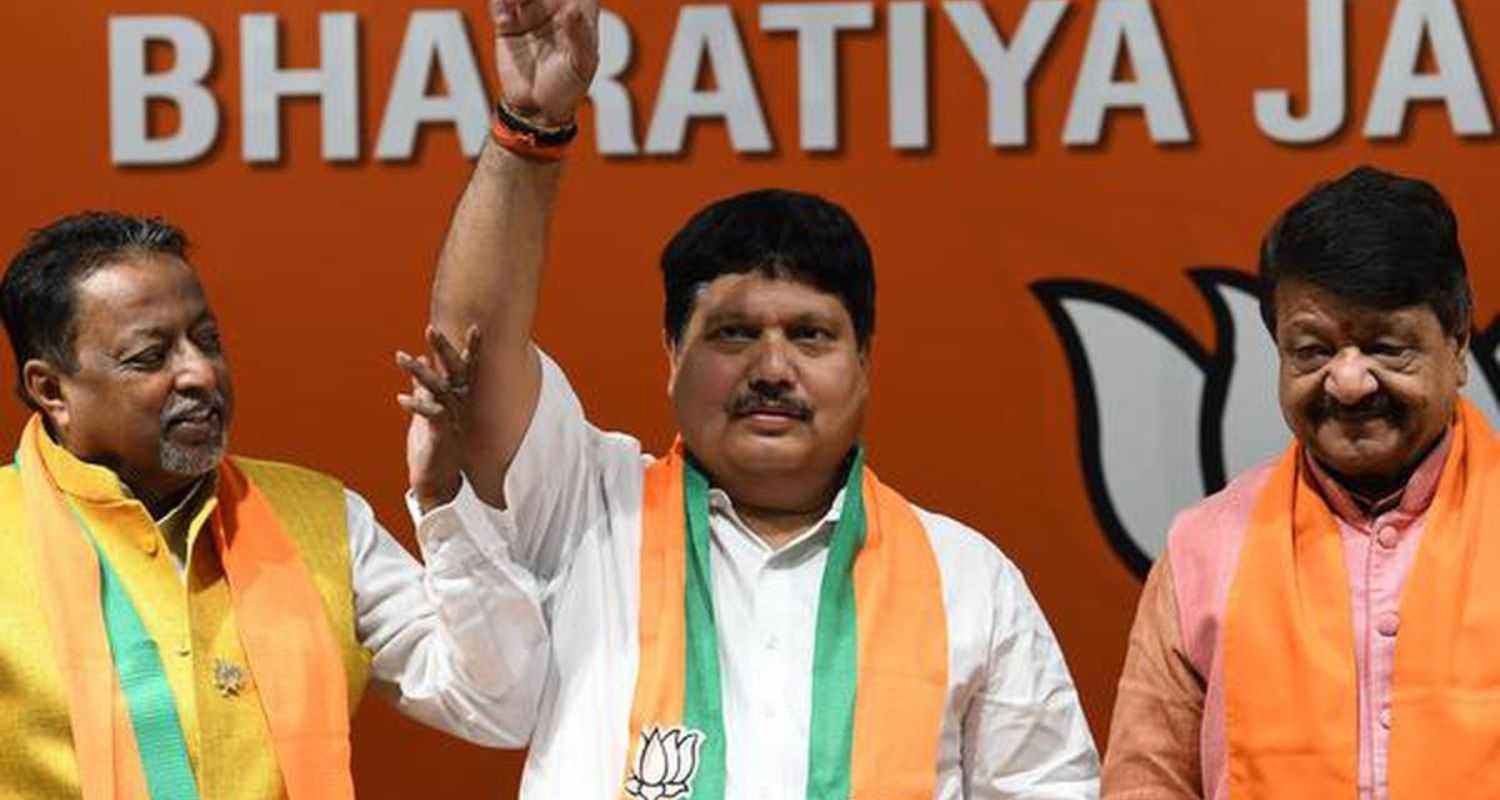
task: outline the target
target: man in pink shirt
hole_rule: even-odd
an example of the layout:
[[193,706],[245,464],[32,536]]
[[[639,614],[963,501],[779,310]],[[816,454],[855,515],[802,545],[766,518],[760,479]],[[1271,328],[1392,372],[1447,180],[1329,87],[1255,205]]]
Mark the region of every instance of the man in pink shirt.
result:
[[[1455,439],[1460,387],[1465,383],[1472,300],[1454,214],[1437,191],[1426,183],[1363,167],[1306,194],[1275,223],[1261,245],[1262,311],[1280,355],[1280,407],[1297,443],[1287,456],[1241,474],[1223,490],[1178,515],[1165,552],[1146,580],[1119,689],[1101,782],[1105,798],[1222,798],[1356,796],[1378,800],[1392,796],[1392,730],[1410,717],[1392,713],[1393,689],[1404,690],[1396,647],[1403,636],[1403,599]],[[1287,592],[1271,592],[1261,573],[1247,577],[1248,543],[1276,532],[1270,486],[1279,468],[1296,477],[1284,482],[1320,508],[1281,515],[1280,522],[1302,538],[1304,514],[1316,512],[1336,522],[1327,526],[1335,573],[1347,573],[1348,604],[1344,606],[1342,579],[1309,588],[1296,583],[1309,540],[1286,537]],[[1309,651],[1333,670],[1290,672],[1312,697],[1348,705],[1327,729],[1341,733],[1321,739],[1323,727],[1302,724],[1297,696],[1267,676]],[[1268,671],[1230,669],[1234,647],[1252,638],[1226,639],[1289,607],[1290,648],[1268,647],[1237,657],[1267,665]],[[1271,792],[1277,773],[1330,776],[1327,783]],[[1293,721],[1278,733],[1276,722],[1238,709],[1281,703]],[[1343,668],[1349,680],[1323,680]],[[1472,424],[1471,435],[1494,436]],[[1280,734],[1297,745],[1275,745]],[[1318,609],[1317,597],[1336,599]]]

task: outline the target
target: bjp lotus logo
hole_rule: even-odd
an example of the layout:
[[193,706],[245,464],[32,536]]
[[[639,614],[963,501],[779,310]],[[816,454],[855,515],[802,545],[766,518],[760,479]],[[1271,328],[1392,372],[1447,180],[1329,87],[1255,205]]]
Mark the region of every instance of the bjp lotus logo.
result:
[[[1034,283],[1031,288],[1045,308],[1065,348],[1075,387],[1081,465],[1096,518],[1119,555],[1140,576],[1165,549],[1167,530],[1175,513],[1225,485],[1227,479],[1280,453],[1291,439],[1277,402],[1277,353],[1260,317],[1257,278],[1241,271],[1202,267],[1187,272],[1208,305],[1215,328],[1214,350],[1206,349],[1181,324],[1145,300],[1104,284],[1075,280],[1051,280]],[[1500,421],[1500,321],[1473,335],[1466,393],[1495,424]]]
[[667,800],[690,797],[692,780],[697,772],[699,750],[705,736],[700,732],[678,727],[666,729],[650,729],[643,731],[635,763],[625,785],[625,793],[638,800]]

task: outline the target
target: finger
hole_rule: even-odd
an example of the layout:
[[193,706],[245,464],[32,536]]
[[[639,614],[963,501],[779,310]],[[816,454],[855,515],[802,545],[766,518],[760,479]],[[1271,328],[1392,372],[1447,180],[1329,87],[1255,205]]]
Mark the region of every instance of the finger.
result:
[[447,379],[439,374],[426,362],[425,358],[416,358],[402,351],[398,351],[396,358],[398,366],[409,374],[413,379],[434,396],[440,396],[450,390]]
[[421,416],[430,420],[437,421],[446,419],[448,415],[447,409],[429,397],[425,398],[406,394],[397,394],[397,403],[409,413]]
[[548,22],[552,11],[544,0],[494,0],[494,19],[497,33],[501,36],[520,36],[536,30]]
[[478,367],[482,345],[482,335],[480,329],[477,325],[471,325],[466,335],[464,350],[461,354],[463,365],[462,377],[468,384],[473,385],[478,374]]
[[430,325],[426,330],[428,343],[442,365],[442,372],[451,379],[454,376],[464,376],[467,370],[464,356],[458,352],[449,339],[441,331]]
[[583,87],[588,87],[591,83],[599,61],[598,34],[598,2],[575,2],[560,11],[559,25],[568,43],[569,61],[577,79]]

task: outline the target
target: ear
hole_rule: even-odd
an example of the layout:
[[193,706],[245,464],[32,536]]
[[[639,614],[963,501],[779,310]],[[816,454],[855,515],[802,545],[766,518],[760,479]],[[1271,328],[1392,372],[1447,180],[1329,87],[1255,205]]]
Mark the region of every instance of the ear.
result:
[[56,431],[61,431],[67,427],[69,420],[68,405],[62,387],[63,373],[50,363],[41,359],[30,359],[24,365],[22,371],[22,380],[25,394],[30,400],[48,419]]
[[1466,386],[1468,380],[1468,351],[1470,344],[1471,334],[1469,330],[1465,329],[1461,336],[1456,341],[1455,345],[1454,356],[1457,360],[1458,387]]
[[680,358],[679,348],[673,341],[669,331],[664,329],[662,333],[662,339],[664,352],[667,359],[668,367],[667,392],[669,397],[673,396],[674,389]]

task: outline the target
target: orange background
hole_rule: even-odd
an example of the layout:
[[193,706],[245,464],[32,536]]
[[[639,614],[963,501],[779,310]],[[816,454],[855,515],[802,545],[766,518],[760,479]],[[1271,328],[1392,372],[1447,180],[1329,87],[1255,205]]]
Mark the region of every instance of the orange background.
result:
[[[1061,133],[1095,3],[1075,1],[1032,80],[1032,146],[999,152],[987,146],[985,84],[946,16],[931,2],[933,148],[923,153],[895,153],[888,145],[884,3],[877,3],[877,29],[842,40],[843,150],[810,156],[797,148],[796,38],[759,32],[758,3],[733,2],[778,151],[768,156],[736,156],[720,122],[694,124],[684,157],[600,159],[588,128],[572,158],[556,221],[537,338],[567,368],[596,424],[630,431],[660,450],[672,434],[660,344],[659,249],[690,213],[712,199],[752,187],[778,185],[819,192],[848,206],[872,239],[880,286],[874,400],[868,433],[874,466],[914,500],[984,530],[1021,566],[1064,646],[1101,749],[1139,583],[1108,546],[1091,511],[1080,467],[1072,383],[1060,342],[1027,285],[1042,278],[1098,280],[1149,299],[1212,347],[1212,320],[1183,270],[1200,264],[1252,268],[1257,239],[1276,212],[1313,183],[1366,160],[1435,180],[1459,211],[1482,324],[1494,315],[1500,236],[1486,218],[1500,174],[1494,137],[1460,140],[1440,104],[1414,108],[1401,141],[1370,143],[1360,134],[1394,1],[1350,3],[1350,107],[1345,130],[1324,145],[1295,148],[1269,141],[1254,125],[1251,96],[1257,88],[1288,88],[1305,97],[1305,11],[1302,3],[1162,2],[1154,3],[1195,140],[1186,146],[1155,146],[1139,112],[1113,113],[1100,147],[1065,148]],[[371,155],[409,11],[416,7],[370,0],[312,3],[281,0],[138,0],[106,10],[98,0],[3,4],[7,122],[0,134],[0,245],[9,258],[28,229],[84,207],[167,215],[198,244],[193,256],[221,319],[239,393],[235,451],[302,463],[336,474],[370,499],[387,526],[410,543],[402,504],[404,416],[393,400],[403,383],[391,353],[418,346],[435,252],[469,168],[450,126],[429,127],[411,163],[379,163]],[[208,157],[187,166],[126,169],[109,163],[106,19],[109,14],[184,14],[211,28],[218,58],[210,84],[222,110],[220,138]],[[316,101],[283,102],[283,160],[272,166],[247,166],[240,157],[238,16],[267,11],[281,16],[285,67],[316,67],[318,11],[355,11],[360,19],[363,160],[338,166],[323,162]],[[481,750],[424,730],[374,701],[364,704],[355,733],[357,779],[364,797],[510,796],[519,778],[521,755]],[[633,30],[636,56],[630,76],[638,140],[644,138],[679,5],[654,1],[614,8]],[[1462,3],[1472,50],[1487,85],[1500,78],[1500,5]],[[488,22],[479,1],[464,6],[482,70],[493,86]],[[1020,0],[989,0],[990,14],[1008,37],[1026,6]],[[24,411],[14,402],[0,410],[0,429],[19,432]]]

